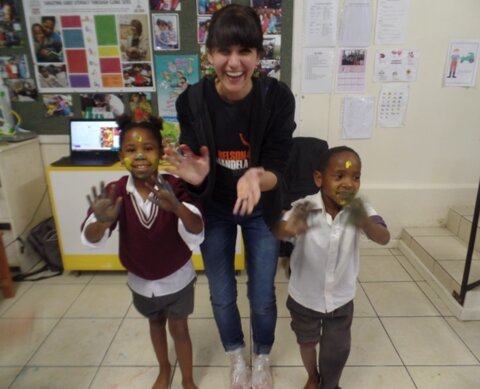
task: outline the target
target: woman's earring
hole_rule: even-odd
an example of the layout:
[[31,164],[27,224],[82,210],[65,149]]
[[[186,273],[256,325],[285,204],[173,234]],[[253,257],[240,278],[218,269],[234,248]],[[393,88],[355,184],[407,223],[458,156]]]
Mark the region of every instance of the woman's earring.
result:
[[260,76],[261,66],[260,62],[259,64],[258,62],[257,66],[254,71],[252,77],[257,78]]

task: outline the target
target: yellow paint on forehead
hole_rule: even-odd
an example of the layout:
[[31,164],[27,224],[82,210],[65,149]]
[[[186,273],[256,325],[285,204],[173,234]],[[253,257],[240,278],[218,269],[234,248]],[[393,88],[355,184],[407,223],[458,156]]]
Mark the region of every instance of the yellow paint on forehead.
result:
[[345,168],[348,169],[352,166],[352,164],[350,160],[347,160],[345,163]]
[[142,142],[143,140],[142,136],[140,135],[139,134],[136,138],[137,142]]

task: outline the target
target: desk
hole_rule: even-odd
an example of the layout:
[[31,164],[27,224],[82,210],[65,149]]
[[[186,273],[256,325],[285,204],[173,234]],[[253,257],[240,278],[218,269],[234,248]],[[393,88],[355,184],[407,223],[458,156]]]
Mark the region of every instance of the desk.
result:
[[[80,239],[80,226],[86,216],[88,205],[86,197],[94,186],[98,188],[101,181],[107,183],[118,179],[128,173],[119,162],[109,167],[66,167],[48,166],[47,171],[47,178],[51,203],[64,267],[65,270],[120,270],[124,269],[118,258],[118,233],[117,228],[112,234],[105,247],[98,249],[94,249],[84,246]],[[243,247],[239,232],[237,239],[235,258],[235,269],[241,271],[244,267]],[[193,254],[193,261],[196,270],[204,270],[203,263],[199,249],[196,249]]]

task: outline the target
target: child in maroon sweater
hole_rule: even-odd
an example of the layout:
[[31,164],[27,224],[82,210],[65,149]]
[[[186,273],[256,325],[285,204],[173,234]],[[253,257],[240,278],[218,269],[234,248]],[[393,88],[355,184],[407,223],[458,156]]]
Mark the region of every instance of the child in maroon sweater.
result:
[[128,274],[128,283],[133,295],[133,302],[138,311],[149,319],[151,339],[160,367],[160,372],[153,389],[168,389],[171,371],[167,348],[166,326],[167,320],[174,343],[182,375],[182,384],[185,389],[198,389],[193,380],[192,371],[192,347],[187,324],[188,315],[193,312],[193,287],[196,277],[191,259],[192,249],[203,241],[203,220],[198,207],[184,190],[181,181],[173,175],[158,175],[158,166],[163,153],[160,131],[162,127],[162,120],[151,116],[148,122],[134,122],[127,115],[118,119],[121,130],[119,158],[130,174],[110,183],[106,187],[101,182],[99,195],[93,187],[92,196],[88,196],[90,206],[87,218],[82,226],[82,241],[90,247],[101,247],[118,223],[119,231],[119,257]]

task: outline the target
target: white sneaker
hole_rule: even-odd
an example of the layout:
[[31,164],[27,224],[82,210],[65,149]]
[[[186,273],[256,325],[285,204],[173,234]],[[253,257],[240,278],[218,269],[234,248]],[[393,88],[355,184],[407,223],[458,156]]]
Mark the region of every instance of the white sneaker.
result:
[[249,368],[246,363],[243,353],[243,348],[238,349],[227,353],[231,360],[231,389],[251,389],[251,373]]
[[273,389],[273,381],[270,369],[270,365],[269,358],[267,354],[262,354],[258,355],[255,355],[252,367],[252,389]]

